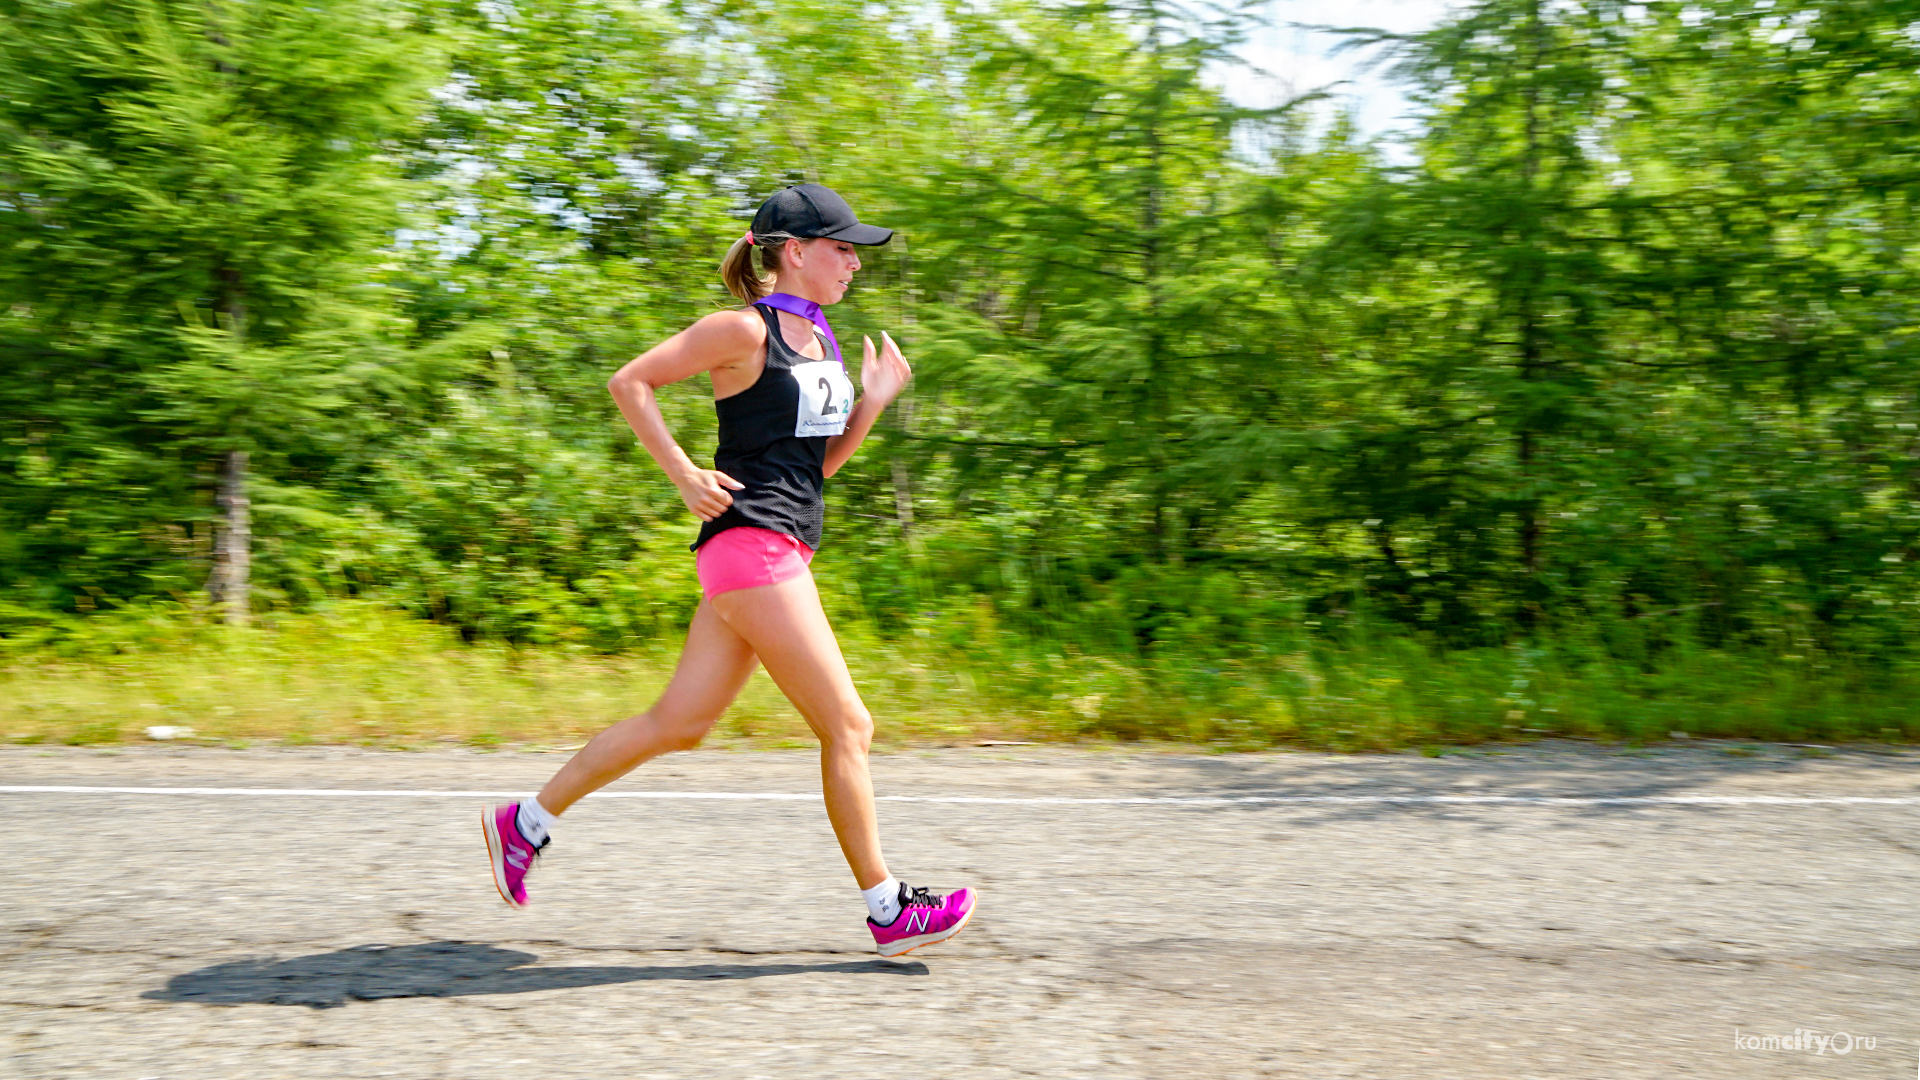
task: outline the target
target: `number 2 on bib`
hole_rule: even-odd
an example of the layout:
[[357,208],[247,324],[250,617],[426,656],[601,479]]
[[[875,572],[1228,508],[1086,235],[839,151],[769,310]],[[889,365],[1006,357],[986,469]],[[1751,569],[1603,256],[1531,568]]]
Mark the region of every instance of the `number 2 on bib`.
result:
[[826,436],[837,435],[843,432],[851,410],[853,390],[850,380],[841,364],[828,360],[795,364],[791,370],[799,388],[795,437]]

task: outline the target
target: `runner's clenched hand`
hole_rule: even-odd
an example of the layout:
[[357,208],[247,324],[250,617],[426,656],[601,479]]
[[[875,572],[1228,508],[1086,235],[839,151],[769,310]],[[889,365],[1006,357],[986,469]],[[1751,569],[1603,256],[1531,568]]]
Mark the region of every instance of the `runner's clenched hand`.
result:
[[912,377],[911,369],[894,340],[883,331],[882,336],[883,346],[877,351],[871,336],[863,336],[864,351],[861,375],[864,393],[882,407],[894,400]]
[[719,470],[697,469],[675,482],[686,507],[702,521],[710,521],[724,513],[734,503],[729,490],[743,490],[745,485]]

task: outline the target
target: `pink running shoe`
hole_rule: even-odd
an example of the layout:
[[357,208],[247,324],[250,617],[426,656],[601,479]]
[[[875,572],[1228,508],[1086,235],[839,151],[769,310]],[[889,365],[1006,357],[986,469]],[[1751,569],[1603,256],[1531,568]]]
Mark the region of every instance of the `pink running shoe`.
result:
[[549,839],[537,847],[527,841],[517,826],[519,804],[514,803],[483,810],[482,824],[496,886],[501,896],[511,907],[522,908],[529,903],[524,881]]
[[878,953],[885,957],[897,957],[921,946],[944,941],[958,934],[971,917],[975,906],[975,892],[967,887],[944,896],[931,893],[925,888],[910,889],[903,883],[900,892],[902,910],[892,923],[883,926],[868,918],[869,927],[875,939]]

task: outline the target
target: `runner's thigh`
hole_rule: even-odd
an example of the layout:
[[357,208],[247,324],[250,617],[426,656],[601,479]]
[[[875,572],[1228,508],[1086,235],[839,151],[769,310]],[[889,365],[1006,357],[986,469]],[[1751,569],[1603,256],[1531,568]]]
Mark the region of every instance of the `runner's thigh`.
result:
[[811,573],[804,573],[777,584],[722,593],[712,602],[730,627],[744,639],[782,691],[816,730],[822,725],[834,725],[852,717],[864,717],[864,709],[819,598]]
[[739,693],[756,665],[755,650],[713,610],[711,602],[702,600],[690,626],[683,651],[669,684],[652,710],[656,718],[691,725],[712,725]]

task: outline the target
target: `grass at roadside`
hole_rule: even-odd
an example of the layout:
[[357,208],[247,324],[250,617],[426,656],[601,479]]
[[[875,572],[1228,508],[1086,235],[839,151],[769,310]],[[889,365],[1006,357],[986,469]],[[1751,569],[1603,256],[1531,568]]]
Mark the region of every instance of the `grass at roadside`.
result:
[[[1654,671],[1574,651],[1516,647],[1438,654],[1404,637],[1334,646],[1318,641],[1255,658],[1164,657],[1127,663],[1054,644],[1020,642],[963,612],[952,623],[892,640],[846,626],[842,642],[885,744],[983,739],[1156,738],[1233,749],[1288,744],[1327,749],[1385,750],[1567,735],[1630,741],[1664,740],[1669,734],[1790,741],[1909,741],[1920,729],[1909,705],[1920,689],[1920,677],[1903,670],[1851,671],[1835,663],[1675,651]],[[202,739],[392,746],[570,744],[647,705],[667,682],[678,642],[616,658],[558,646],[527,648],[462,643],[452,632],[369,603],[338,603],[239,633],[176,613],[148,612],[88,624],[88,636],[0,652],[0,736],[11,742],[104,743],[138,738],[151,726],[189,727]],[[807,738],[806,726],[764,675],[758,675],[716,730],[720,737],[777,745]]]
[[[615,657],[558,647],[521,649],[494,644],[467,645],[445,629],[370,605],[340,604],[315,613],[277,618],[269,628],[236,632],[202,623],[152,623],[120,642],[16,653],[0,670],[0,736],[11,742],[105,743],[140,738],[149,726],[190,727],[199,739],[406,746],[450,741],[475,746],[578,742],[608,723],[645,708],[667,684],[675,657],[670,650]],[[900,715],[889,717],[888,738],[923,739],[998,730],[976,697],[944,687],[940,678],[900,678],[897,671],[874,688]],[[763,673],[757,673],[716,733],[775,742],[807,736],[805,724]],[[874,666],[887,665],[892,657],[873,657]]]

